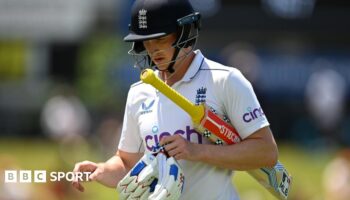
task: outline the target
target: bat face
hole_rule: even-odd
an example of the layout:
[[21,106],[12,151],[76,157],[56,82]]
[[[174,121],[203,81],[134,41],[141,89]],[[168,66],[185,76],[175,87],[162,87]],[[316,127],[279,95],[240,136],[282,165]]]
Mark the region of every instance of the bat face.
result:
[[[213,109],[209,109],[207,106],[205,110],[205,115],[202,119],[198,127],[199,130],[205,134],[203,135],[207,137],[217,144],[235,144],[241,141],[242,140],[239,135],[237,131],[227,122],[220,117]],[[213,133],[215,134],[210,134]]]

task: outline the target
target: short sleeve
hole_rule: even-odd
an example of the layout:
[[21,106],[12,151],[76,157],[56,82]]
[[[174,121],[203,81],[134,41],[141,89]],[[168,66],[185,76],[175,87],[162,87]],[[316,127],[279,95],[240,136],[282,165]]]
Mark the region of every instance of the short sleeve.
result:
[[118,147],[120,150],[131,153],[135,153],[144,152],[144,149],[142,139],[139,132],[137,120],[136,121],[132,106],[133,104],[133,100],[132,89],[130,89],[128,95],[124,114],[122,131]]
[[220,94],[223,96],[224,107],[227,115],[236,129],[243,139],[247,137],[256,131],[264,127],[269,126],[269,123],[262,109],[251,84],[242,74],[239,70],[235,69],[230,72],[228,76],[224,82],[224,94]]

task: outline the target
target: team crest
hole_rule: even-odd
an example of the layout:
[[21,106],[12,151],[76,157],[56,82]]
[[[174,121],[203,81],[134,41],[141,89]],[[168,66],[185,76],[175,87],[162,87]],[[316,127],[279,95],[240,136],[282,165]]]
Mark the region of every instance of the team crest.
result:
[[142,29],[147,29],[147,10],[143,9],[142,9],[140,10],[139,11],[138,17],[139,23],[139,28]]
[[198,89],[197,88],[197,92],[195,100],[195,104],[198,105],[202,103],[205,103],[206,101],[206,93],[207,89],[208,88],[202,87]]

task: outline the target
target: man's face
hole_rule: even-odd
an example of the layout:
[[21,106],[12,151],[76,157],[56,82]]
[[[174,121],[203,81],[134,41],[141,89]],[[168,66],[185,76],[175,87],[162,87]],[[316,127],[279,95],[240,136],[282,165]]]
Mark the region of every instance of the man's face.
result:
[[176,34],[171,34],[160,38],[144,41],[143,44],[148,54],[157,67],[161,70],[166,70],[168,66],[172,59],[175,50],[176,49],[172,47],[173,44],[176,40]]

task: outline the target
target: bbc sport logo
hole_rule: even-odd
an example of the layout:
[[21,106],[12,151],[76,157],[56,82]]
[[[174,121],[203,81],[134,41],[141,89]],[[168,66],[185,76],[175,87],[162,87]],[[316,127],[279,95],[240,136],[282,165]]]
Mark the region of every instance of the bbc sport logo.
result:
[[45,170],[5,170],[4,173],[4,182],[7,183],[39,183],[54,182],[65,181],[72,182],[73,180],[84,181],[88,181],[90,176],[91,172],[51,172],[49,173]]

